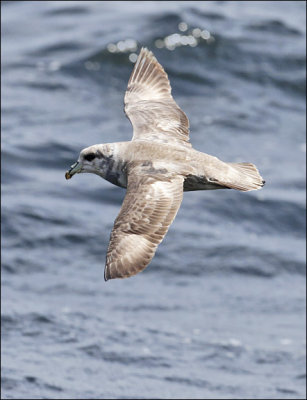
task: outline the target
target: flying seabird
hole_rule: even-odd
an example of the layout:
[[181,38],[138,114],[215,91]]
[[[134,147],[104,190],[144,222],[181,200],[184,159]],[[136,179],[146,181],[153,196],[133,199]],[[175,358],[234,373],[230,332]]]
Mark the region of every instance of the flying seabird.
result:
[[133,136],[131,141],[93,145],[82,150],[77,161],[65,174],[67,180],[77,173],[93,173],[120,187],[127,189],[122,206],[111,233],[106,259],[104,275],[105,280],[130,277],[143,270],[151,261],[159,244],[163,239],[176,215],[180,206],[184,191],[223,189],[229,188],[243,191],[258,190],[265,184],[255,165],[248,163],[232,163],[224,162],[215,157],[193,149],[189,141],[189,122],[187,117],[174,100],[171,94],[171,88],[168,76],[151,51],[142,47],[130,77],[124,100],[126,114],[133,126]]

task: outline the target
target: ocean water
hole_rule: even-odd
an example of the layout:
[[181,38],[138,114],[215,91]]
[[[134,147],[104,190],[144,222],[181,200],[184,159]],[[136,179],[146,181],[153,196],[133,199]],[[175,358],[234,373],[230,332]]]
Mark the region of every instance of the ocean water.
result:
[[[97,399],[112,398],[301,399],[306,398],[306,274],[305,267],[306,55],[306,3],[298,1],[272,2],[223,1],[187,2],[2,1],[2,137],[1,142],[2,244],[2,399],[52,398]],[[103,272],[109,236],[125,192],[96,176],[83,173],[66,182],[64,172],[76,160],[81,149],[95,143],[131,140],[132,128],[123,111],[123,97],[136,55],[143,45],[151,49],[168,73],[176,100],[190,119],[191,142],[195,148],[230,162],[246,161],[255,162],[267,184],[261,191],[245,193],[232,190],[208,191],[186,193],[179,213],[151,263],[142,273],[128,279],[104,282]]]

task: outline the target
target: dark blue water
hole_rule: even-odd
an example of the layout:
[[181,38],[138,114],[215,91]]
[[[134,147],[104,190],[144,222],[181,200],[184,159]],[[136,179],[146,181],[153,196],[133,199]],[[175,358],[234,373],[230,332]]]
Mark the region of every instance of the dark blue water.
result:
[[[2,370],[2,398],[245,398],[306,398],[305,306],[306,293],[305,268],[305,116],[306,53],[305,2],[48,2],[3,2],[2,7]],[[125,192],[96,176],[84,173],[66,182],[64,172],[76,160],[81,149],[95,143],[131,140],[132,129],[123,112],[123,97],[135,57],[142,45],[151,49],[168,72],[175,99],[190,118],[192,144],[196,149],[217,156],[225,161],[248,161],[256,164],[267,183],[261,191],[246,193],[230,190],[186,193],[180,211],[149,267],[134,278],[104,282],[103,271],[110,232]]]

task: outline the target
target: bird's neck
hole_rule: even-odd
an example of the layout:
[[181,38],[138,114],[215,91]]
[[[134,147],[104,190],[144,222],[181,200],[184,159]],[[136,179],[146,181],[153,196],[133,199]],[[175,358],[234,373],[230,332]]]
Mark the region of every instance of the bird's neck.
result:
[[127,187],[127,163],[125,155],[123,151],[124,147],[121,142],[117,143],[108,144],[108,155],[105,156],[107,161],[106,166],[104,169],[102,177],[108,181],[118,186],[125,188]]

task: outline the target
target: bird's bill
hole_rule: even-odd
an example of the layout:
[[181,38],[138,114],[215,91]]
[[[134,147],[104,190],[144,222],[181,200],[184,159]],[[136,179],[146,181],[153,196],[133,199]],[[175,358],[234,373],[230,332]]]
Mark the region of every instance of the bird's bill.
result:
[[81,163],[77,162],[76,163],[75,162],[67,172],[66,170],[65,177],[67,179],[71,179],[74,174],[82,172],[81,171],[82,167]]

